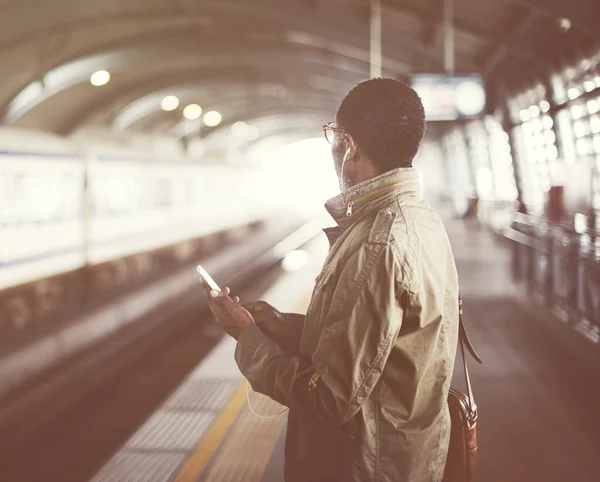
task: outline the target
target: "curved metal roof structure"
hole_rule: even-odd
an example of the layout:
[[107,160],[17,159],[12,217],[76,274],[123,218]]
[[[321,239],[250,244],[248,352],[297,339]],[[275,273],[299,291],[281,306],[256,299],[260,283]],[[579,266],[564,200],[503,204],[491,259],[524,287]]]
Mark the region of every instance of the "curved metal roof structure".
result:
[[[276,118],[281,121],[264,123],[271,132],[283,132],[286,118],[294,119],[294,129],[312,130],[309,124],[298,123],[298,117],[326,121],[331,118],[341,97],[357,82],[369,77],[369,0],[115,0],[94,3],[86,0],[4,0],[0,22],[0,117],[5,124],[68,134],[86,125],[106,125],[116,129],[203,136],[237,122]],[[454,0],[456,71],[483,73],[492,87],[499,82],[511,86],[599,42],[600,3],[583,0],[560,1],[556,0]],[[443,70],[442,0],[388,0],[383,2],[383,75],[402,79],[416,72]],[[192,126],[192,132],[182,123],[181,106],[195,102],[207,110],[218,110],[223,116],[223,123],[215,128]],[[181,101],[179,111],[165,112],[159,107],[162,97],[175,94]],[[89,75],[98,70],[110,71],[111,79],[106,86],[92,87]]]

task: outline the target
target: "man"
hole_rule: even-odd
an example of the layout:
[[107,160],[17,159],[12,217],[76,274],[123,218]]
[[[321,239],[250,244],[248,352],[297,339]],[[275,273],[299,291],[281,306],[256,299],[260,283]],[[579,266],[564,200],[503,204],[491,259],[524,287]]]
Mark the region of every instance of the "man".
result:
[[255,389],[289,408],[285,461],[285,480],[289,482],[349,481],[440,482],[443,476],[449,441],[450,423],[447,400],[458,337],[458,286],[456,268],[446,232],[437,213],[420,199],[418,173],[411,167],[425,131],[424,109],[417,93],[405,84],[391,79],[373,79],[358,84],[341,103],[334,122],[323,127],[332,144],[332,154],[343,192],[325,205],[339,226],[325,230],[332,246],[322,272],[318,277],[307,315],[285,315],[261,301],[244,309],[229,297],[229,288],[219,292],[208,290],[211,309],[230,335],[238,340],[235,356],[239,368]]

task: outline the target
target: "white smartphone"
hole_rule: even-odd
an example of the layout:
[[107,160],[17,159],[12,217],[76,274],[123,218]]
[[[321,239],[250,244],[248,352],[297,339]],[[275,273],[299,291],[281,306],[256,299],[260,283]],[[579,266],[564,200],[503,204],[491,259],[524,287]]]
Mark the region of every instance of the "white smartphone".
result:
[[221,291],[221,289],[208,273],[201,265],[197,265],[197,270],[200,275],[206,282],[211,288],[216,290]]

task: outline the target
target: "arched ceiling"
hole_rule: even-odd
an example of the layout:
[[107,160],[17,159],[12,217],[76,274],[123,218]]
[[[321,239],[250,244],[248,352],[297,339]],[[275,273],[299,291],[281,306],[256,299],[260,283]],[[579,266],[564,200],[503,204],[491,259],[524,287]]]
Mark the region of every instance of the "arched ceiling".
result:
[[[284,123],[303,117],[315,123],[315,133],[319,133],[319,123],[332,119],[338,101],[355,83],[369,76],[369,0],[107,0],[99,3],[86,0],[3,0],[0,35],[0,117],[2,123],[66,134],[88,125],[104,125],[120,130],[131,129],[148,133],[168,132],[178,137],[216,134],[238,120],[257,122],[264,118],[277,121],[263,123],[264,134],[290,131]],[[599,43],[600,3],[583,0],[454,0],[456,71],[483,73],[490,84],[517,82],[521,74],[561,62],[574,52]],[[442,0],[383,0],[383,75],[404,79],[416,72],[442,71],[443,64]],[[182,122],[181,108],[188,103],[198,103],[206,110],[218,110],[223,116],[223,123],[215,129]],[[101,69],[111,72],[111,81],[103,87],[93,87],[89,82],[90,74]],[[182,102],[179,109],[170,113],[160,110],[160,100],[167,95],[177,95]],[[566,33],[559,27],[562,17],[570,20],[572,28]],[[310,131],[308,124],[296,124],[296,131]]]

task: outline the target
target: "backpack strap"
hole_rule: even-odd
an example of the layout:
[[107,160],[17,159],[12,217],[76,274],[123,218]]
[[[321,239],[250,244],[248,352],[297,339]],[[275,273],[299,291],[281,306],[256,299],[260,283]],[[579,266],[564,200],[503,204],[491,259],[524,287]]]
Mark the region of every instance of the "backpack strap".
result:
[[468,351],[477,362],[481,364],[482,360],[475,351],[468,337],[462,318],[462,299],[459,295],[459,342],[465,377],[470,411],[473,417],[477,417],[477,407],[475,403],[474,397],[471,384],[467,366],[464,347],[466,346]]

